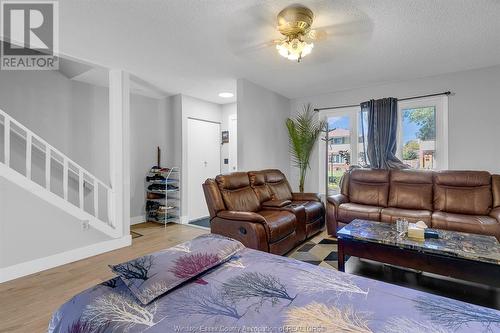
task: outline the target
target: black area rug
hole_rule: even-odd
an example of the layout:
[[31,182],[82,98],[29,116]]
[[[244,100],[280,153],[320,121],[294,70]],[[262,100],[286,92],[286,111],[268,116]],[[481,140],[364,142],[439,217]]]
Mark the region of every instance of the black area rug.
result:
[[193,225],[202,226],[200,227],[210,228],[210,221],[208,217],[206,218],[190,221],[189,224]]
[[[288,254],[289,257],[315,265],[317,265],[329,268],[337,269],[337,239],[329,236],[324,231],[322,233],[314,237],[303,244],[295,250]],[[346,256],[346,261],[350,257]]]

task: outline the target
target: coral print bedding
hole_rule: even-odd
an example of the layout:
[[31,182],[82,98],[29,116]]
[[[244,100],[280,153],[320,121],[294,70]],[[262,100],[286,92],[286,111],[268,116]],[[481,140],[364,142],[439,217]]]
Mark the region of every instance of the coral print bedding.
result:
[[[130,274],[122,267],[128,267],[135,271],[131,263],[113,267],[120,276],[89,289],[75,296],[54,313],[47,332],[79,333],[132,332],[164,333],[183,332],[382,332],[390,333],[415,332],[500,332],[500,311],[469,304],[312,265],[292,259],[244,248],[238,242],[218,236],[208,235],[155,254],[139,262],[137,271],[146,270],[138,275]],[[200,259],[200,253],[207,253],[212,260]],[[179,259],[192,254],[193,260]],[[159,282],[161,287],[153,287]]]

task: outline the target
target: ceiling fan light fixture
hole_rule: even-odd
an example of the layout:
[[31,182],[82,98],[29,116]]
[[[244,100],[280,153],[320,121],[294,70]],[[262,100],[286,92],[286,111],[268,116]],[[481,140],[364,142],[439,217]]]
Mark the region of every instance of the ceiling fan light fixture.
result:
[[280,42],[276,47],[280,55],[290,60],[300,62],[302,58],[310,54],[314,46],[314,43],[308,43],[304,41],[297,37],[292,39],[288,38]]

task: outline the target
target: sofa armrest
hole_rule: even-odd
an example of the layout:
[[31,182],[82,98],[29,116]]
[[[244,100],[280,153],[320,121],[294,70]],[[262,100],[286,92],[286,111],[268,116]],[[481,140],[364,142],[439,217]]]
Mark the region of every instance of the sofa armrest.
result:
[[218,234],[235,239],[243,243],[246,247],[265,252],[269,252],[268,238],[265,224],[252,221],[236,220],[229,220],[217,216],[212,219],[210,225],[211,233]]
[[294,192],[296,193],[292,193],[292,201],[315,201],[320,202],[321,200],[319,194],[315,193],[306,193]]
[[494,218],[500,223],[500,207],[497,207],[495,208],[491,211],[489,215]]
[[231,211],[225,210],[217,213],[217,217],[228,220],[232,220],[245,221],[265,224],[266,222],[265,218],[262,216],[253,212]]
[[338,195],[328,196],[327,198],[326,221],[328,234],[337,237],[337,230],[339,226],[337,218],[339,206],[344,203],[348,203],[349,201],[348,197],[342,194],[336,194]]
[[337,207],[344,203],[348,203],[349,201],[349,200],[345,195],[341,194],[336,194],[338,195],[329,196],[327,199],[328,203],[335,205]]
[[263,207],[280,208],[288,205],[292,203],[291,202],[290,200],[268,200],[270,201],[263,202],[262,205]]

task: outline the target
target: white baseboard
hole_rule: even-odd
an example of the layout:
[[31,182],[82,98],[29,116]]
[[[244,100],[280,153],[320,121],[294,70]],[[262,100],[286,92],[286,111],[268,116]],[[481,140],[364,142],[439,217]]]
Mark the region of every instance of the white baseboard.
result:
[[196,225],[194,224],[186,224],[186,226],[194,228],[196,228],[210,231],[210,228],[205,227]]
[[145,216],[141,215],[143,216],[139,216],[131,217],[130,220],[130,224],[133,225],[145,222],[146,220]]
[[189,222],[188,216],[186,215],[182,215],[184,216],[180,216],[179,221],[180,224],[188,224]]
[[46,257],[6,267],[0,269],[0,283],[28,275],[59,266],[110,251],[131,245],[131,236],[128,235],[123,237],[102,242],[71,250]]

